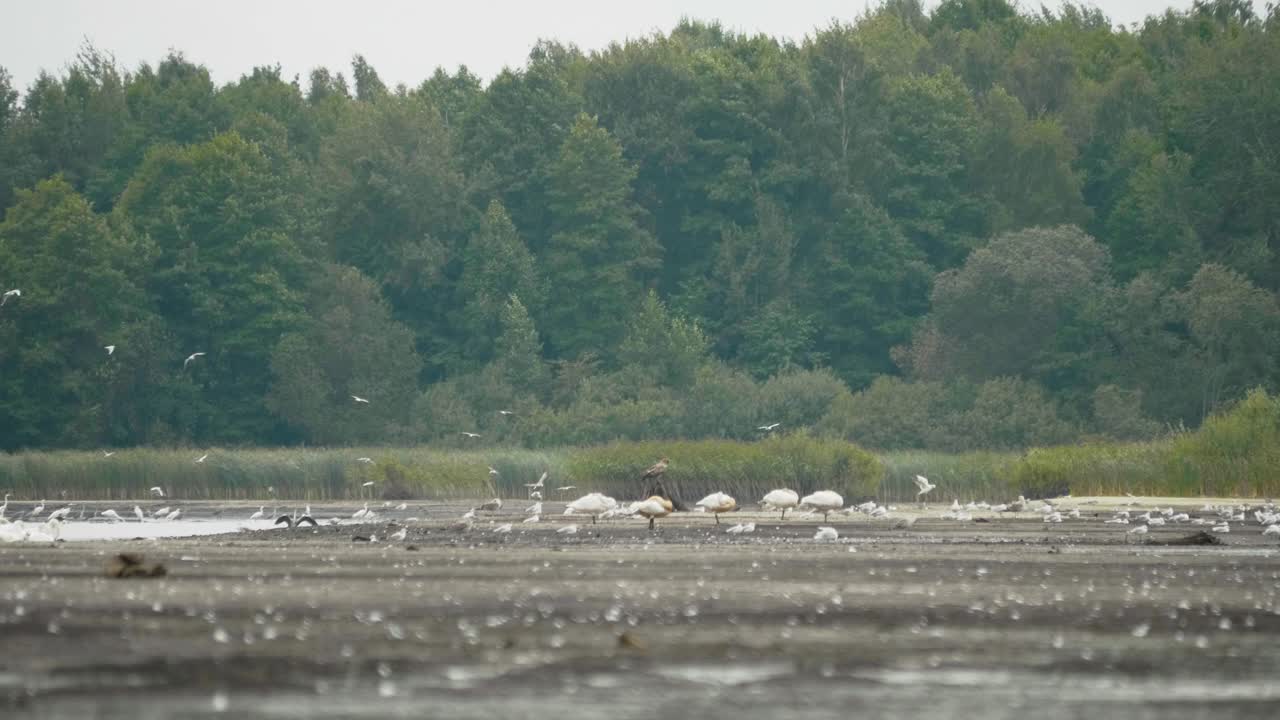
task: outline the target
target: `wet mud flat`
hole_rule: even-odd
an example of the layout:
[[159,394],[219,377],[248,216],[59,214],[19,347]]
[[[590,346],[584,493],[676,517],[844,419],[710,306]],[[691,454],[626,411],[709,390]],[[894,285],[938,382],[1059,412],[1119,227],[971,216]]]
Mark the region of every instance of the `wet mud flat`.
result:
[[[1126,543],[1123,529],[1092,518],[1054,526],[1029,516],[963,524],[921,516],[909,525],[831,516],[842,538],[822,544],[811,539],[818,522],[738,512],[732,521],[756,520],[755,534],[732,536],[706,516],[672,516],[651,534],[643,522],[579,523],[577,535],[556,534],[565,517],[524,525],[515,517],[483,518],[471,532],[452,532],[441,517],[410,523],[405,542],[362,542],[353,537],[386,537],[398,527],[387,523],[253,532],[185,539],[94,541],[0,547],[0,717],[13,718],[306,717],[810,718],[831,717],[1138,718],[1271,717],[1280,695],[1280,542],[1243,525],[1210,547]],[[104,568],[121,551],[165,565],[164,577],[109,579]],[[1147,540],[1174,539],[1200,529],[1181,526],[1153,530]],[[507,536],[492,531],[503,520],[516,523]]]

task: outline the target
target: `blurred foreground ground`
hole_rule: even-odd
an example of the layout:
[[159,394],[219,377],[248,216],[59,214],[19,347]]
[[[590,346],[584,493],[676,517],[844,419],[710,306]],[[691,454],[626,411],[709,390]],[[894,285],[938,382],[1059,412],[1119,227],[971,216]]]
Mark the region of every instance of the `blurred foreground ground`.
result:
[[[0,545],[0,716],[7,718],[135,718],[239,716],[257,718],[531,717],[584,718],[808,718],[829,717],[1138,718],[1271,717],[1280,694],[1279,542],[1254,523],[1236,523],[1217,546],[1152,545],[1208,528],[1183,525],[1152,529],[1144,544],[1126,543],[1125,526],[1103,524],[1120,500],[1079,498],[1060,503],[1082,510],[1083,519],[1048,525],[1032,512],[971,523],[940,520],[945,506],[896,511],[888,522],[857,516],[778,521],[776,513],[732,513],[717,528],[709,516],[683,513],[660,521],[657,534],[633,519],[598,524],[558,515],[561,505],[547,502],[543,522],[522,524],[524,502],[508,502],[506,514],[487,515],[467,534],[445,528],[466,507],[418,504],[368,525],[257,531],[180,539],[94,540],[44,545]],[[163,579],[112,579],[103,571],[111,555],[136,552],[167,567]],[[1135,508],[1172,507],[1198,515],[1204,500],[1141,500]],[[411,515],[405,542],[359,542],[354,535],[386,537]],[[810,539],[823,523],[837,527],[842,538],[829,544]],[[354,506],[314,507],[316,516],[349,516]],[[258,507],[223,505],[222,518],[245,517]],[[728,535],[728,525],[757,521],[755,534]],[[214,509],[190,503],[183,512],[197,522]],[[575,536],[554,533],[570,520],[581,527]],[[515,523],[509,536],[491,531],[502,522]]]

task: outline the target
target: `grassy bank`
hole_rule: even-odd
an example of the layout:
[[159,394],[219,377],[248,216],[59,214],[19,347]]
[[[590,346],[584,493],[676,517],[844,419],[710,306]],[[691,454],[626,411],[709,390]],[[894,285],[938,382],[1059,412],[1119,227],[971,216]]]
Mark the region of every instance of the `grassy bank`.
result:
[[641,492],[638,476],[662,455],[671,458],[670,482],[692,500],[719,489],[753,501],[774,487],[788,486],[807,491],[830,487],[854,495],[873,495],[883,473],[878,459],[853,445],[837,441],[788,436],[751,444],[733,441],[678,441],[663,443],[628,443],[544,451],[504,448],[445,450],[426,448],[244,449],[210,450],[204,463],[194,462],[207,451],[183,449],[126,449],[106,458],[99,452],[27,452],[0,456],[0,488],[22,499],[145,498],[152,486],[160,486],[171,496],[195,499],[259,499],[272,497],[324,500],[359,498],[524,497],[526,483],[534,483],[544,470],[550,474],[545,498],[556,498],[555,487],[572,484],[583,492],[595,490],[626,498]]
[[[1059,494],[1280,497],[1280,398],[1257,390],[1228,411],[1208,419],[1200,429],[1145,443],[1099,443],[1034,449],[1021,453],[967,453],[899,452],[872,454],[850,443],[795,435],[750,442],[720,440],[619,443],[592,447],[533,450],[493,447],[462,450],[375,447],[209,450],[205,463],[194,462],[205,450],[127,449],[106,458],[99,452],[58,451],[0,454],[0,492],[13,492],[18,499],[138,498],[157,485],[173,496],[194,499],[265,499],[271,497],[323,500],[362,498],[521,497],[542,472],[550,472],[547,500],[594,490],[629,499],[642,492],[637,476],[660,456],[670,457],[669,480],[688,501],[722,489],[747,504],[774,487],[791,487],[803,493],[832,488],[852,499],[875,497],[886,503],[915,499],[914,475],[923,473],[939,486],[929,501],[1006,500],[1021,493],[1034,498]],[[578,491],[557,496],[553,487],[575,484]]]

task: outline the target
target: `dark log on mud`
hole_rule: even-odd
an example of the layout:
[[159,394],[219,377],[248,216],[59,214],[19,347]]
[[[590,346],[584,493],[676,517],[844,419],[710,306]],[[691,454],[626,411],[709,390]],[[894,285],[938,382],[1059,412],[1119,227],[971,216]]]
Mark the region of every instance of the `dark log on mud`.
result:
[[1217,536],[1202,530],[1190,535],[1167,539],[1161,538],[1150,538],[1146,544],[1151,545],[1181,546],[1186,545],[1194,546],[1203,545],[1220,545],[1224,542]]

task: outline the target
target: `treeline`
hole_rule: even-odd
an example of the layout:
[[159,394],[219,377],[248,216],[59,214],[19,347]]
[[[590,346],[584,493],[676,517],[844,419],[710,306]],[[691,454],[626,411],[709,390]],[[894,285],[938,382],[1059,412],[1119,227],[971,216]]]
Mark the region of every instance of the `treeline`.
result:
[[1280,14],[1256,17],[1247,1],[1218,0],[1118,30],[1095,8],[1022,13],[1002,0],[946,0],[929,14],[914,0],[892,0],[847,23],[835,22],[797,44],[693,22],[593,54],[547,41],[486,85],[468,72],[438,70],[416,87],[389,88],[360,56],[347,74],[319,68],[304,82],[263,66],[222,87],[180,53],[131,70],[89,46],[65,70],[18,89],[0,68],[0,291],[22,289],[0,306],[0,449],[185,444],[509,443],[536,446],[685,437],[753,438],[764,423],[828,434],[879,448],[1006,449],[1092,438],[1137,439],[1192,425],[1253,387],[1280,384],[1280,93]]

